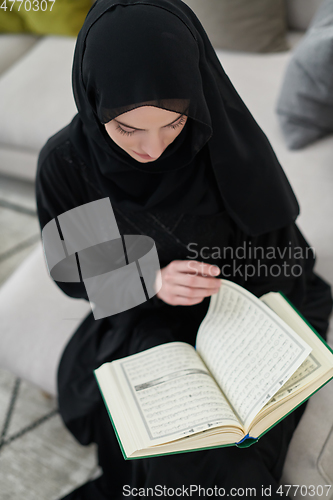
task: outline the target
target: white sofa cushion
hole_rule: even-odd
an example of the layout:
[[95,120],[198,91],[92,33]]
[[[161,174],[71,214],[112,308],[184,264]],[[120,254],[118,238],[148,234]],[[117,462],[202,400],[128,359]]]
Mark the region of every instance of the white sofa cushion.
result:
[[31,35],[13,34],[0,34],[0,74],[9,68],[27,52],[33,45],[37,43],[39,37]]
[[69,339],[87,314],[91,312],[90,304],[86,301],[68,298],[57,286],[49,276],[46,267],[43,255],[41,244],[23,263],[0,289],[0,308],[1,326],[0,349],[0,368],[8,369],[19,377],[29,381],[51,394],[56,396],[56,376],[58,364],[63,350]]
[[0,144],[7,147],[17,148],[28,151],[39,151],[49,137],[68,124],[76,112],[76,108],[71,89],[71,70],[75,39],[68,37],[47,37],[41,39],[21,60],[6,72],[0,80],[0,114],[1,118],[0,127]]
[[[318,462],[318,467],[320,471],[322,476],[329,484],[333,484],[333,417],[331,417],[331,428],[327,438],[325,442],[321,453]],[[327,401],[333,401],[333,390],[330,392],[332,393],[330,399],[328,396]],[[332,410],[332,404],[329,410]],[[332,390],[332,384],[331,387]]]
[[34,181],[35,179],[37,162],[38,158],[38,151],[23,151],[18,148],[6,147],[0,144],[0,173],[8,176],[22,178],[30,181]]

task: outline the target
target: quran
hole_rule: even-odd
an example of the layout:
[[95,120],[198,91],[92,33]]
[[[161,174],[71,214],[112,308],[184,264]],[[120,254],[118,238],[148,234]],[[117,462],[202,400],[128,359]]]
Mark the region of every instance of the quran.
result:
[[219,292],[211,297],[208,311],[198,330],[195,347],[182,342],[170,342],[127,357],[104,364],[94,372],[120,446],[125,459],[130,459],[233,445],[244,447],[251,445],[333,377],[333,351],[293,307],[282,294],[273,292],[266,294],[259,299],[243,288],[227,280],[223,280]]

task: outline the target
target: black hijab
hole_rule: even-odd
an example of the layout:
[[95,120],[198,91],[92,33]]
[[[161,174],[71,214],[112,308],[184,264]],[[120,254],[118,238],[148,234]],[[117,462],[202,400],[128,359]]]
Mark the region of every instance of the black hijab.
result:
[[[100,188],[116,207],[132,210],[168,209],[177,212],[208,214],[215,213],[222,205],[243,231],[253,236],[277,229],[294,221],[298,214],[298,205],[290,186],[267,139],[240,98],[224,72],[202,26],[192,11],[181,0],[98,0],[91,9],[78,36],[73,67],[73,82],[74,94],[79,113],[71,123],[70,134],[73,144],[91,169]],[[188,120],[182,132],[156,161],[148,163],[137,162],[113,142],[105,131],[104,124],[127,111],[146,104],[188,115]]]

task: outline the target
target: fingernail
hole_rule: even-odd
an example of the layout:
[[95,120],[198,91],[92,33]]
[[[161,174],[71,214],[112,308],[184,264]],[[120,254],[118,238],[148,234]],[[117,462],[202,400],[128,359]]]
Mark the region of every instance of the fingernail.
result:
[[216,276],[220,274],[220,269],[216,267],[214,267],[213,270],[213,274]]

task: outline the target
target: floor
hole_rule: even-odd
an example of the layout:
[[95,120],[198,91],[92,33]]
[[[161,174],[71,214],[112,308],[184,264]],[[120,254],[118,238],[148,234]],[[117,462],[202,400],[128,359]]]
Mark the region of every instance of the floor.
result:
[[[0,369],[0,500],[56,500],[61,498],[77,486],[96,476],[99,472],[95,462],[95,450],[93,446],[88,448],[80,446],[62,424],[57,408],[57,401],[42,393],[41,390],[24,381],[17,379],[13,374]],[[0,286],[33,250],[40,238],[33,183],[18,181],[0,176]]]

